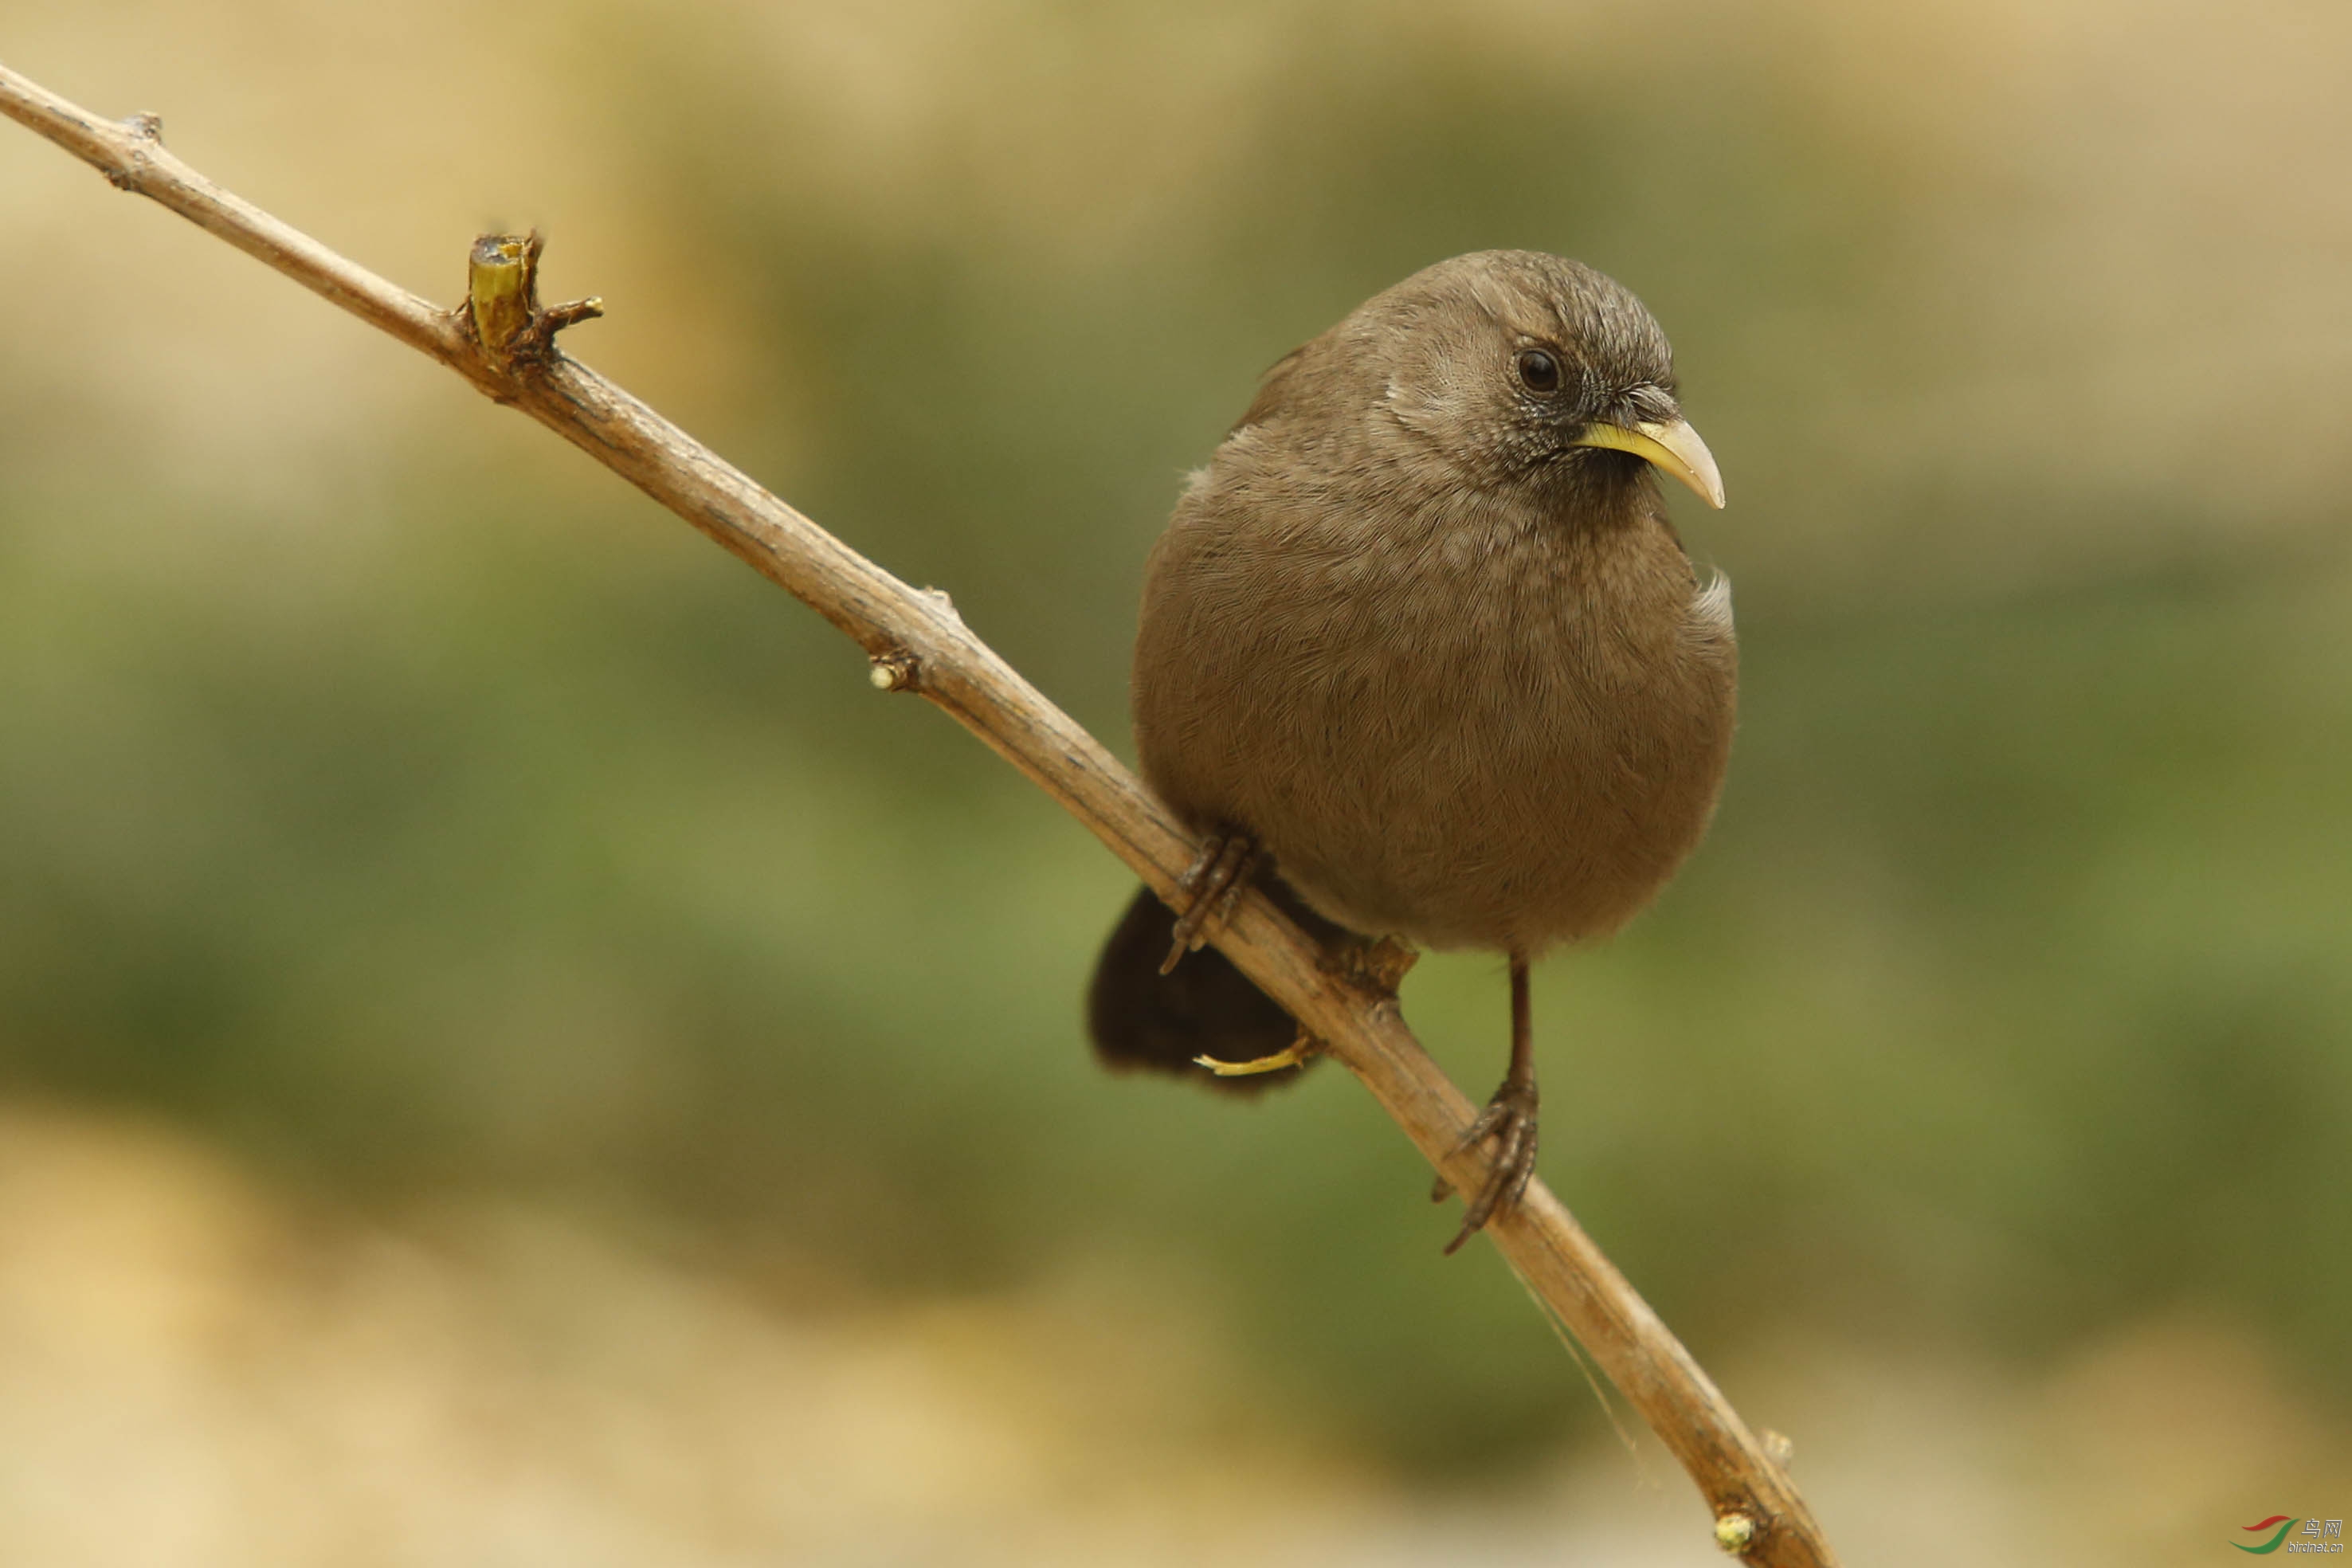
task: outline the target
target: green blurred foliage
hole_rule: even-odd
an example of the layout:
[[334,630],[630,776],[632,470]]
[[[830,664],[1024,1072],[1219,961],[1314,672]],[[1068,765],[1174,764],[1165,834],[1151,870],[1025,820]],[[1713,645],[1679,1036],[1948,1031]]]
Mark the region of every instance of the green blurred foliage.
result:
[[[1675,38],[1601,21],[1590,51],[1383,13],[1203,14],[1039,6],[971,23],[972,58],[899,87],[940,97],[887,168],[829,163],[887,143],[793,69],[758,13],[587,12],[552,61],[607,128],[606,187],[656,229],[650,274],[711,300],[740,375],[681,415],[758,476],[902,576],[947,587],[977,631],[1117,745],[1135,581],[1178,480],[1247,400],[1254,373],[1378,287],[1459,249],[1529,245],[1593,260],[1642,291],[1675,338],[1694,417],[1723,460],[1734,507],[1691,534],[1740,584],[1745,719],[1715,836],[1659,910],[1614,943],[1541,972],[1548,1176],[1705,1360],[1795,1328],[1836,1338],[1952,1339],[2034,1358],[2163,1302],[2214,1303],[2268,1328],[2299,1367],[2352,1373],[2352,574],[2330,489],[2183,484],[2095,431],[2100,366],[2021,365],[2014,400],[1962,278],[1987,253],[2019,255],[1999,315],[2057,321],[2081,281],[2039,271],[2034,188],[1963,132],[2008,110],[1961,94],[1951,139],[1872,133],[1815,79],[1803,29],[1761,11]],[[0,1064],[12,1089],[156,1105],[236,1140],[288,1176],[361,1194],[502,1183],[615,1208],[723,1246],[792,1250],[887,1292],[1016,1283],[1081,1252],[1175,1260],[1263,1381],[1260,1399],[1372,1454],[1474,1470],[1595,1412],[1551,1333],[1492,1258],[1449,1261],[1410,1152],[1336,1068],[1252,1107],[1095,1073],[1076,1028],[1076,996],[1128,879],[1082,832],[944,719],[869,690],[854,648],[557,443],[442,384],[431,414],[294,431],[312,487],[179,479],[102,374],[73,397],[26,342],[0,353]],[[1423,962],[1406,1012],[1452,1071],[1479,1090],[1502,1067],[1500,965],[1471,955]],[[2093,435],[2042,454],[2050,374],[2076,382]],[[557,234],[554,267],[631,310]],[[60,265],[51,303],[0,311],[91,312]]]

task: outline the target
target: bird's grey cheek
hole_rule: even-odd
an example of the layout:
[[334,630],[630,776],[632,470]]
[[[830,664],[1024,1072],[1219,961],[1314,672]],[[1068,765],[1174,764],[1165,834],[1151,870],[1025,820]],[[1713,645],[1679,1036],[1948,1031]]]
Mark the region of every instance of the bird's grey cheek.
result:
[[1427,435],[1436,434],[1442,426],[1443,405],[1421,388],[1391,379],[1386,384],[1379,402],[1379,408],[1401,426]]

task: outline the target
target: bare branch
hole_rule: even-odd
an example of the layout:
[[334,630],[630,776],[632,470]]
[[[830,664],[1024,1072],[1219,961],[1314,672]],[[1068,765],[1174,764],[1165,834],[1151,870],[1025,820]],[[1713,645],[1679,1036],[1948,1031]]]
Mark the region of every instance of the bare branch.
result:
[[[0,66],[0,110],[94,165],[115,185],[150,197],[462,374],[492,399],[516,405],[586,451],[813,607],[867,651],[879,689],[919,692],[1030,777],[1165,898],[1193,855],[1187,835],[1122,765],[966,628],[943,595],[912,588],[874,565],[620,389],[559,353],[553,333],[601,311],[596,300],[543,310],[536,301],[537,237],[484,237],[472,254],[467,303],[444,311],[358,267],[203,177],[163,147],[154,116],[105,121]],[[1486,1229],[1507,1258],[1581,1342],[1690,1473],[1713,1511],[1718,1543],[1759,1568],[1830,1568],[1836,1559],[1787,1476],[1672,1334],[1539,1181]],[[1474,1108],[1430,1060],[1400,1018],[1390,973],[1355,954],[1326,954],[1260,894],[1249,894],[1214,942],[1350,1068],[1456,1191],[1476,1192],[1488,1162],[1483,1151],[1461,1148]]]

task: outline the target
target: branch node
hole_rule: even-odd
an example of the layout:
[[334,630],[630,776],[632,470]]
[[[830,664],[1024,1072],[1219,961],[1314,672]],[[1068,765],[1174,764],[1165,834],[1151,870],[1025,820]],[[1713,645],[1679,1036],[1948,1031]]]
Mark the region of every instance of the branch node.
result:
[[919,591],[923,596],[931,601],[950,619],[961,625],[961,616],[947,590],[932,586],[925,586]]
[[878,689],[886,691],[912,691],[919,689],[920,677],[920,662],[915,654],[906,648],[893,647],[875,655],[871,658],[870,682]]
[[[139,191],[139,178],[148,166],[145,145],[130,150],[130,162],[111,169],[100,168],[99,172],[116,191]],[[127,130],[134,140],[163,147],[163,116],[142,111],[122,122],[122,130]]]
[[1784,1470],[1790,1467],[1793,1459],[1794,1446],[1791,1438],[1778,1430],[1766,1428],[1758,1433],[1759,1441],[1769,1458]]
[[[131,162],[125,166],[102,169],[103,177],[117,189],[134,192],[141,189],[142,176],[147,166],[146,148],[142,146],[133,150],[129,155]],[[129,117],[121,122],[138,142],[161,145],[162,121],[160,115],[142,110]]]
[[1393,1000],[1403,977],[1417,963],[1420,953],[1410,945],[1388,935],[1372,942],[1359,941],[1343,943],[1336,952],[1326,953],[1322,966],[1326,971],[1385,1000]]
[[494,364],[503,369],[542,363],[553,356],[556,332],[604,313],[602,299],[594,298],[542,308],[539,303],[537,268],[546,242],[535,230],[527,236],[484,235],[478,237],[468,255],[468,298],[462,312],[472,334]]

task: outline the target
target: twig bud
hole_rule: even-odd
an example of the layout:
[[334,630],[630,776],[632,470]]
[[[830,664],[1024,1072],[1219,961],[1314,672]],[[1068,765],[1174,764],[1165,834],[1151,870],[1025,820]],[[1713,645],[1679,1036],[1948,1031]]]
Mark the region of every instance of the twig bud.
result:
[[902,648],[893,648],[873,656],[869,679],[876,689],[887,691],[910,690],[917,685],[919,673],[919,662],[912,653]]

